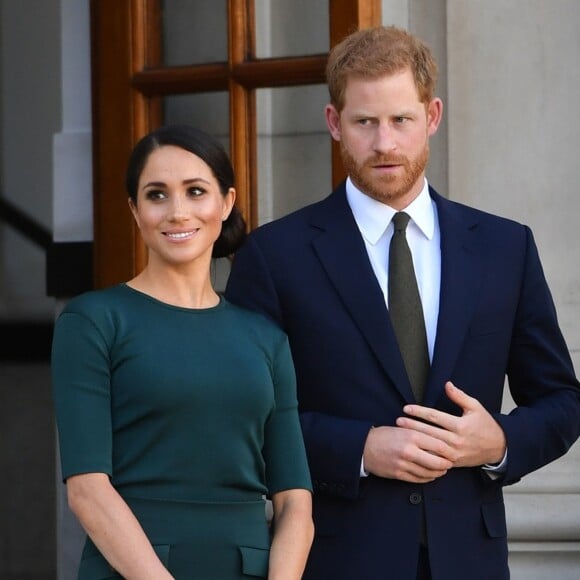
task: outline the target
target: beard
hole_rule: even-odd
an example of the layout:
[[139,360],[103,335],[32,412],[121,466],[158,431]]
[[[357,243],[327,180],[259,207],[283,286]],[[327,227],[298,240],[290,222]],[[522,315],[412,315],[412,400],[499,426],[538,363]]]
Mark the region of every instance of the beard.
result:
[[[412,160],[402,155],[395,155],[391,154],[374,156],[359,164],[344,146],[341,140],[340,145],[343,164],[346,171],[358,189],[370,197],[382,203],[391,204],[408,196],[424,173],[429,160],[429,145],[428,140],[418,156]],[[403,176],[393,175],[385,175],[381,176],[373,175],[373,167],[380,165],[391,165],[394,164],[401,165],[404,170]]]

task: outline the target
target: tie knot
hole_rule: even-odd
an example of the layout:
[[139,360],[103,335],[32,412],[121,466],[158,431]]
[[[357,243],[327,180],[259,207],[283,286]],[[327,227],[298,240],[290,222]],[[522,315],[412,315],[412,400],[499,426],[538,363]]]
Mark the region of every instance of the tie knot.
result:
[[405,231],[411,216],[404,212],[399,212],[394,215],[392,219],[394,226],[395,231]]

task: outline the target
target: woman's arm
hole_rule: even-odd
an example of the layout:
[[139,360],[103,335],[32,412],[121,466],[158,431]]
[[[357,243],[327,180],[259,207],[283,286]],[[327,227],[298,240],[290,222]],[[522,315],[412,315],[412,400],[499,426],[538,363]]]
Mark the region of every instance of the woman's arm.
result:
[[103,473],[87,473],[69,477],[66,482],[69,506],[90,538],[112,567],[126,579],[151,580],[172,579],[171,575],[158,558],[141,526],[129,507],[111,484],[108,475]]
[[314,527],[312,519],[312,499],[310,490],[300,489],[292,489],[273,494],[272,500],[274,516],[272,524],[274,532],[269,561],[269,580],[298,580],[302,577],[314,535]]

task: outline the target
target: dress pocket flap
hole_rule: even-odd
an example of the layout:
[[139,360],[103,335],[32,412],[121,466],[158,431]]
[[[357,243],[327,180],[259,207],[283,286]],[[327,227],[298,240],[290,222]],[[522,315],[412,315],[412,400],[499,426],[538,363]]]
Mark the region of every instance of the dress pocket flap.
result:
[[170,546],[169,544],[162,544],[158,545],[153,545],[153,549],[162,563],[167,567],[169,562]]
[[[99,552],[83,558],[80,563],[78,578],[85,580],[106,580],[122,578]],[[166,567],[169,560],[170,545],[154,545],[153,548],[159,558]]]
[[268,549],[249,547],[239,547],[242,558],[242,571],[244,575],[257,577],[266,578],[268,574],[269,554],[270,553]]
[[95,554],[87,557],[82,558],[78,573],[78,578],[85,580],[105,580],[117,578],[121,578],[103,556],[99,554]]

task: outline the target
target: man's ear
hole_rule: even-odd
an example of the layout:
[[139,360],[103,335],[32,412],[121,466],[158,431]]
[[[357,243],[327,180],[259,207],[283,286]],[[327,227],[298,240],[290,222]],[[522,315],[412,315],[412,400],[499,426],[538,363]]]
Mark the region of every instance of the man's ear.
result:
[[341,139],[340,118],[340,114],[334,105],[328,104],[325,108],[325,117],[328,128],[332,138],[336,141],[340,141]]
[[427,105],[427,123],[428,135],[431,136],[435,134],[442,119],[443,111],[443,101],[439,98],[435,98]]

